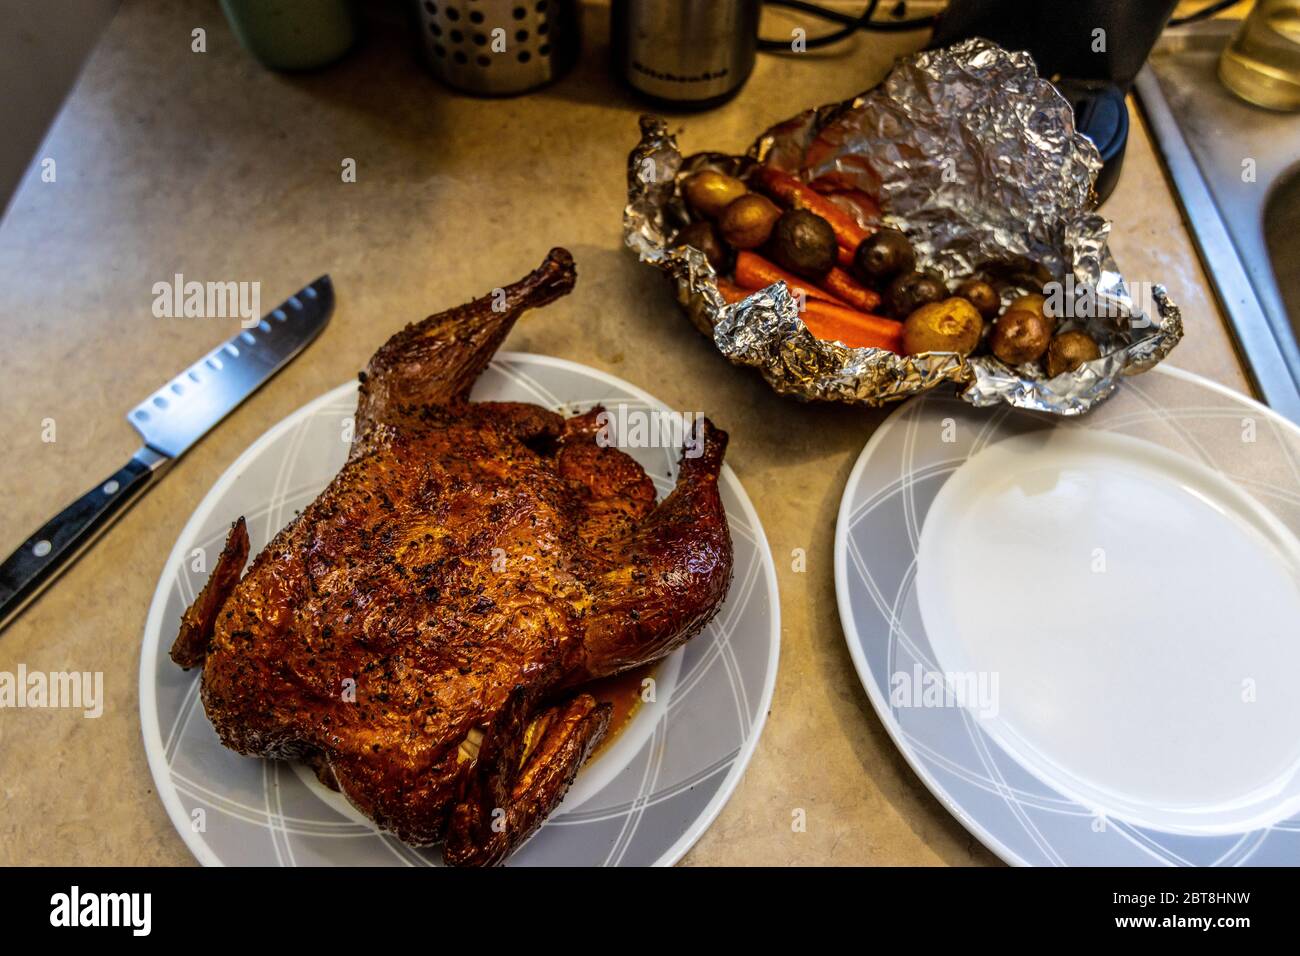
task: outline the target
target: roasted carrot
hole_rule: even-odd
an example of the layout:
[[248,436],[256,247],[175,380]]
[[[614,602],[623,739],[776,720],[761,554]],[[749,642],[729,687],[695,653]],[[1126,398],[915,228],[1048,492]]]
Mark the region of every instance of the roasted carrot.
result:
[[742,300],[753,294],[752,290],[744,289],[724,278],[719,277],[717,280],[717,285],[720,292],[727,303],[731,304]]
[[860,222],[864,221],[869,225],[880,222],[882,211],[879,205],[871,196],[859,189],[851,188],[831,188],[817,190],[840,208],[851,206],[853,210],[847,210],[851,216],[857,211],[856,219]]
[[766,166],[759,166],[753,175],[754,185],[773,198],[779,200],[788,207],[805,209],[825,219],[831,226],[836,236],[837,244],[850,252],[855,251],[860,243],[870,235],[871,231],[863,227],[845,210],[841,208],[803,182],[785,172]]
[[837,245],[837,259],[839,267],[844,269],[848,269],[852,267],[856,250],[850,250],[842,246]]
[[851,347],[875,347],[901,353],[903,323],[820,301],[809,300],[800,316],[809,330],[818,339],[838,341]]
[[881,303],[881,297],[877,292],[862,285],[847,272],[840,268],[834,266],[820,283],[822,287],[854,308],[867,312],[874,310]]
[[762,289],[778,281],[784,282],[793,294],[802,293],[806,300],[818,300],[846,307],[847,303],[828,292],[782,269],[755,253],[748,251],[740,251],[737,255],[734,273],[736,285],[751,291]]

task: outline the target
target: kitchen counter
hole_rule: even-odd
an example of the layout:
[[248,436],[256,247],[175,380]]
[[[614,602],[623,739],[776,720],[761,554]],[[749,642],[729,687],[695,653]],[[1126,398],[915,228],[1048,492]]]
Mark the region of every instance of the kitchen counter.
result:
[[[636,140],[639,105],[607,78],[604,8],[584,9],[587,52],[574,74],[547,90],[523,98],[483,101],[449,93],[423,70],[395,31],[375,29],[347,59],[320,73],[290,77],[264,71],[237,46],[214,4],[195,0],[128,0],[100,43],[0,226],[0,390],[8,452],[0,466],[0,551],[8,553],[45,519],[128,458],[139,443],[122,416],[136,401],[232,333],[232,320],[154,318],[152,285],[180,273],[195,280],[259,280],[265,309],[325,270],[334,276],[339,302],[331,324],[311,348],[212,432],[0,638],[0,670],[103,671],[106,701],[98,720],[65,710],[0,710],[0,864],[185,864],[193,861],[155,793],[139,732],[137,678],[145,615],[166,556],[198,501],[239,452],[292,410],[354,375],[375,348],[399,326],[498,286],[533,268],[553,244],[572,250],[581,276],[575,294],[521,321],[505,347],[574,359],[627,379],[678,409],[703,409],[733,435],[728,458],[760,513],[776,562],[783,606],[780,669],[768,722],[748,772],[714,824],[684,860],[689,864],[983,864],[997,861],[935,801],[898,754],[859,685],[839,627],[833,583],[833,529],[842,488],[856,455],[887,412],[797,403],[777,397],[754,373],[728,366],[678,311],[666,282],[621,246],[626,154]],[[1246,381],[1146,134],[1136,122],[1120,184],[1102,211],[1115,222],[1111,247],[1129,279],[1164,282],[1183,310],[1187,336],[1170,361],[1244,392]],[[917,35],[860,37],[828,53],[762,58],[741,96],[717,110],[674,118],[682,148],[742,151],[760,130],[806,106],[839,100],[876,83],[895,55],[921,43]],[[207,53],[191,53],[191,30],[207,30]],[[40,181],[43,157],[56,159],[56,182]],[[356,160],[357,182],[342,182],[341,162]],[[806,550],[806,571],[792,571],[792,550]],[[806,832],[790,827],[796,808],[806,811]]]

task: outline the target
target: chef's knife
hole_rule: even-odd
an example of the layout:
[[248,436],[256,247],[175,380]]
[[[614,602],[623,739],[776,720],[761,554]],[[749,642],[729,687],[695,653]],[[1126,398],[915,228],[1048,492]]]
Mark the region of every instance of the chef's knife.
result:
[[146,444],[124,465],[36,531],[0,565],[0,632],[172,464],[223,418],[306,347],[328,323],[334,307],[334,292],[328,274],[312,282],[262,319],[258,325],[241,332],[173,378],[129,412],[127,418]]

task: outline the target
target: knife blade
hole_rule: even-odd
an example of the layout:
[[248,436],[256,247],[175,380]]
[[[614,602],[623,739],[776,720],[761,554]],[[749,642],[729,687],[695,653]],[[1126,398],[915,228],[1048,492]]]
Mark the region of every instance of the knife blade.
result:
[[190,447],[302,351],[329,322],[334,306],[334,291],[329,275],[322,275],[270,312],[254,327],[243,330],[176,375],[129,412],[126,419],[143,437],[145,445],[124,465],[35,531],[0,566],[0,632],[4,629]]

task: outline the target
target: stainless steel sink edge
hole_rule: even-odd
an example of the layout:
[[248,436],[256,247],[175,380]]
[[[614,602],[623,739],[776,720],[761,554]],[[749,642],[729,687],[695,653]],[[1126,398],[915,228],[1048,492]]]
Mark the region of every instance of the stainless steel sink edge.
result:
[[[1259,201],[1250,203],[1251,209],[1236,208],[1239,220],[1253,216],[1253,223],[1236,222],[1237,241],[1230,229],[1151,64],[1145,66],[1135,84],[1140,107],[1173,185],[1186,221],[1247,368],[1248,373],[1261,398],[1280,413],[1300,424],[1300,353],[1272,272],[1279,265],[1269,262],[1263,221],[1269,193],[1286,178],[1287,171],[1271,171],[1272,181],[1261,185]],[[1254,248],[1243,250],[1240,241],[1243,235]],[[1221,33],[1225,27],[1218,25],[1214,28]]]

